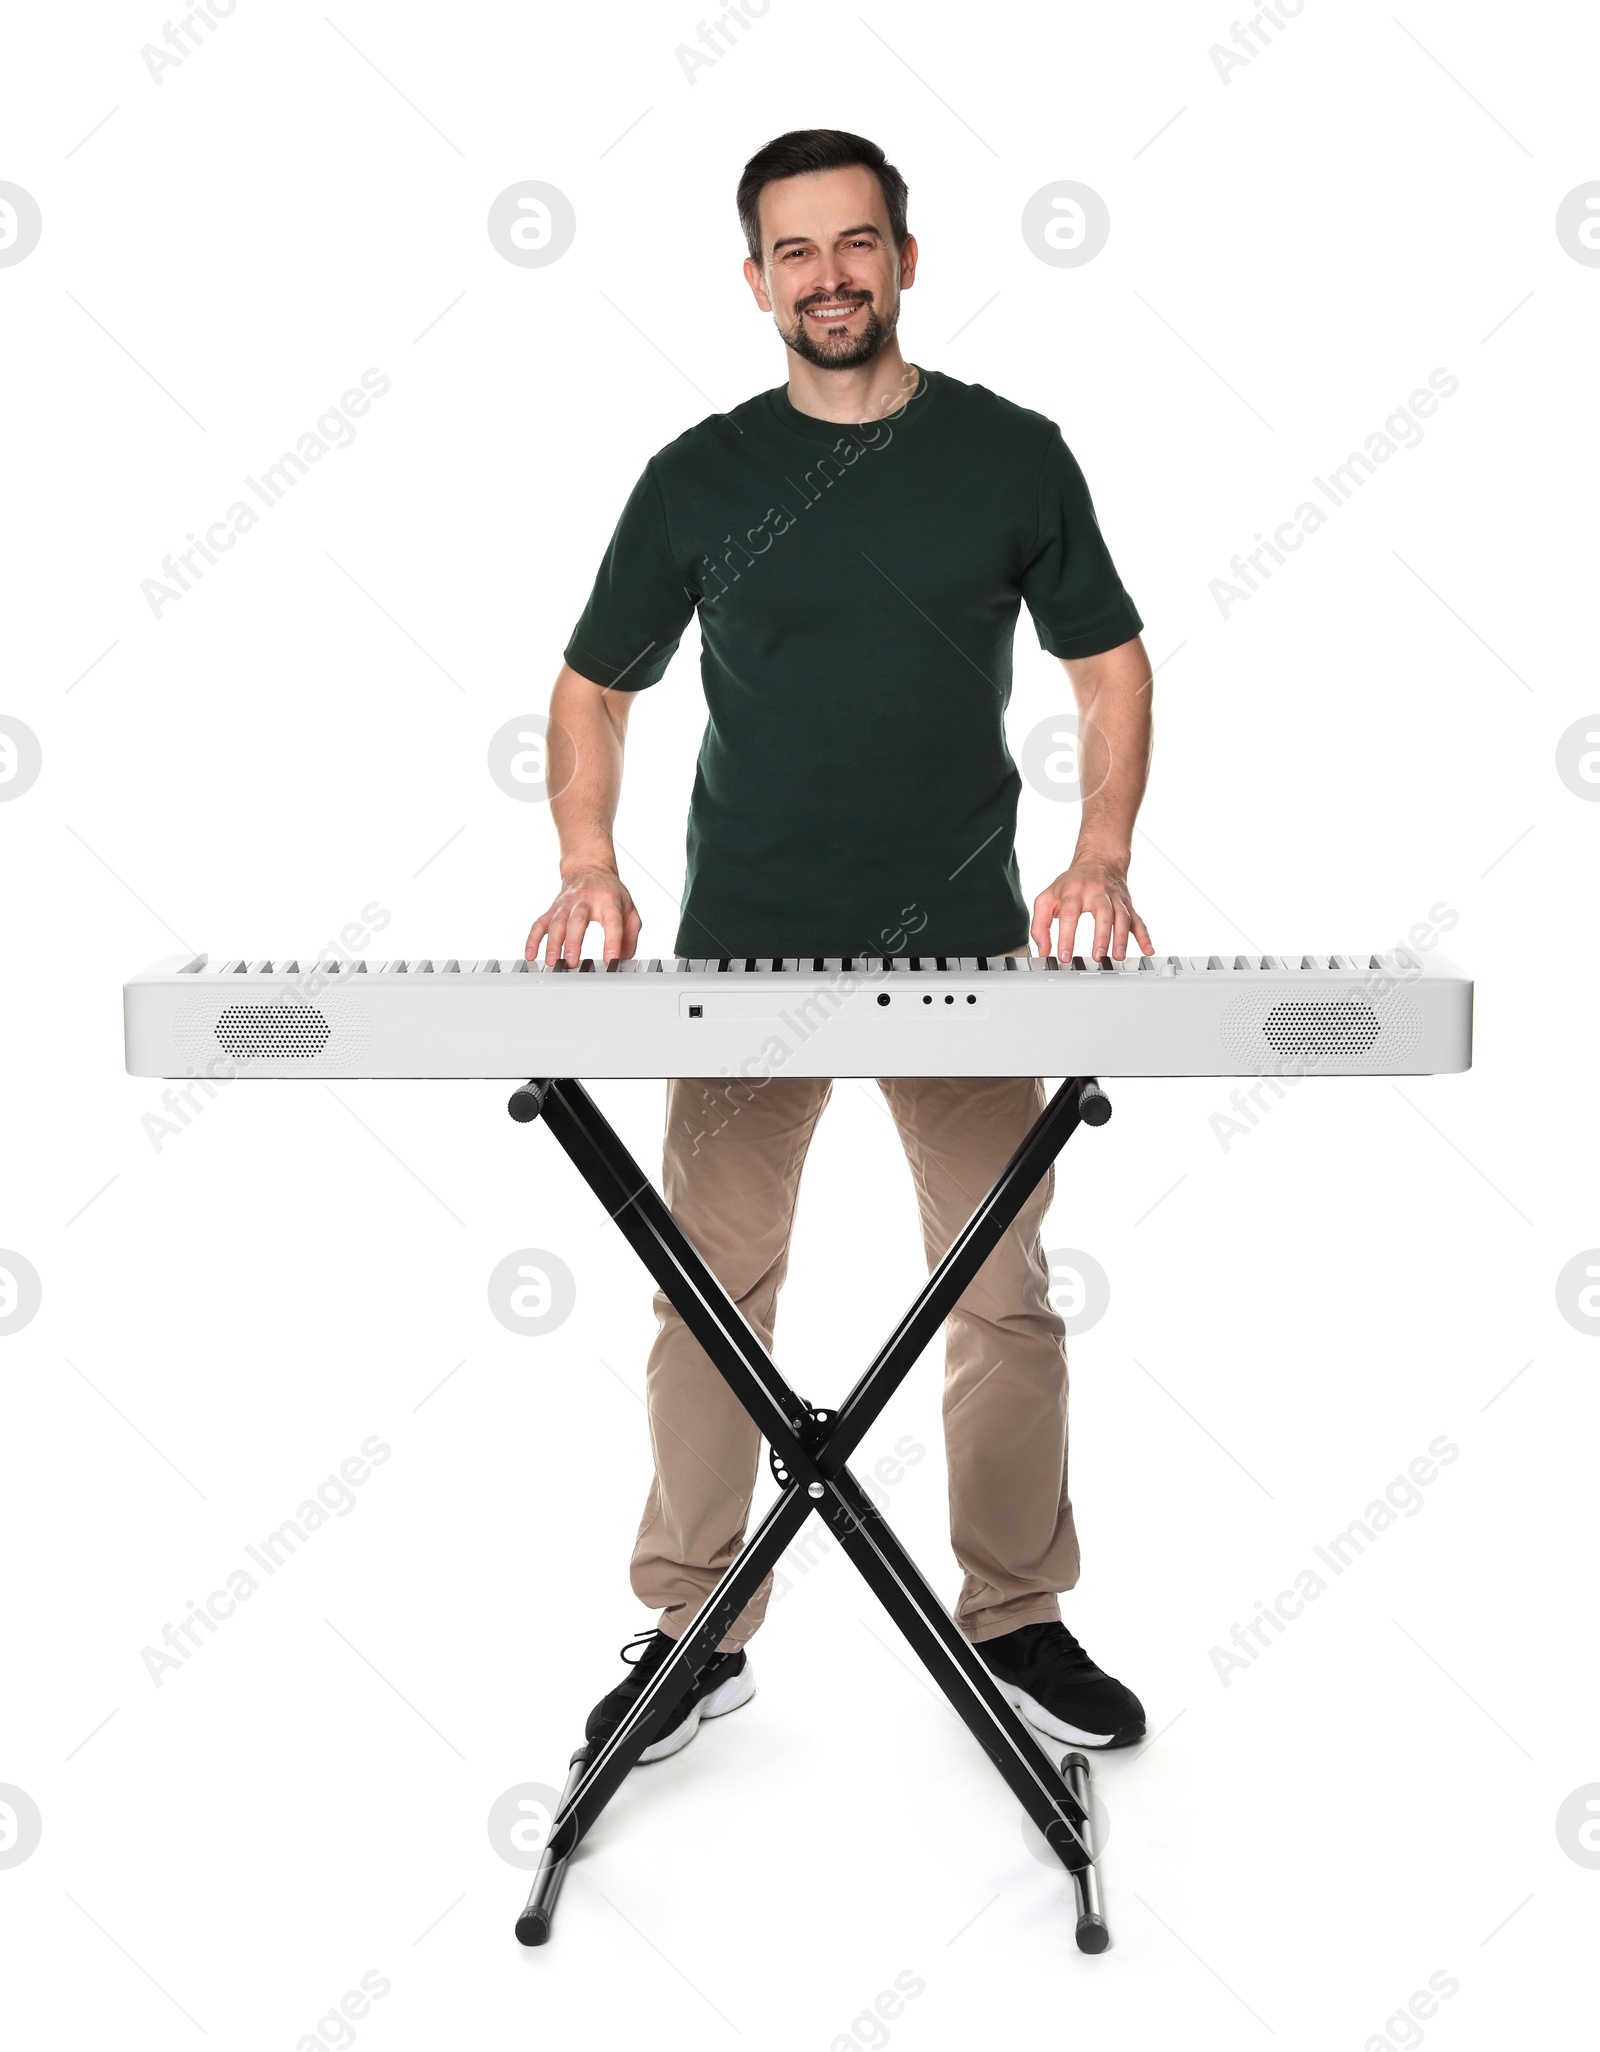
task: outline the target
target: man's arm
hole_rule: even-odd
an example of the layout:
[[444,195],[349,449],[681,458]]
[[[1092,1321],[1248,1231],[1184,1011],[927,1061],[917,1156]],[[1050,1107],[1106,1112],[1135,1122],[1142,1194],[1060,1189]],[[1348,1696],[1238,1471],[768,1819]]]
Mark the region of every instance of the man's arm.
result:
[[[1079,834],[1072,864],[1034,901],[1032,937],[1040,953],[1072,957],[1079,920],[1093,920],[1092,956],[1124,959],[1130,931],[1145,955],[1155,952],[1144,923],[1132,905],[1126,884],[1134,823],[1146,785],[1152,743],[1151,666],[1138,636],[1110,650],[1087,658],[1062,659],[1073,689],[1080,721],[1079,768],[1083,800]],[[1053,945],[1052,926],[1059,920],[1059,941]]]
[[534,921],[525,946],[525,959],[534,961],[544,940],[546,962],[578,963],[589,923],[602,927],[604,959],[632,957],[642,921],[617,870],[612,828],[621,788],[626,727],[634,693],[598,686],[563,663],[552,693],[546,755],[551,811],[559,835],[562,888],[548,910]]

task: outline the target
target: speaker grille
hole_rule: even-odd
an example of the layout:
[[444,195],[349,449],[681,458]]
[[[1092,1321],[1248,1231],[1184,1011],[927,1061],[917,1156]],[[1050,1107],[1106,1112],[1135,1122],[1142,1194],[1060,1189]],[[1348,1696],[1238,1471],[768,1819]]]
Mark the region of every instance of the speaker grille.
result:
[[1381,1025],[1370,1003],[1349,999],[1321,1001],[1283,1001],[1272,1006],[1261,1027],[1266,1041],[1280,1054],[1318,1058],[1331,1053],[1364,1053],[1378,1038]]
[[1222,1038],[1229,1051],[1258,1072],[1294,1070],[1329,1073],[1356,1068],[1369,1074],[1401,1069],[1418,1038],[1419,1022],[1414,1002],[1402,993],[1376,994],[1334,987],[1321,997],[1288,998],[1278,993],[1254,993],[1230,1007],[1222,1021]]
[[326,1050],[331,1031],[328,1019],[320,1009],[310,1004],[241,1003],[228,1006],[217,1020],[214,1037],[224,1050],[237,1059],[315,1059]]
[[359,1073],[369,1051],[371,1032],[370,1010],[349,992],[319,997],[315,1002],[287,987],[253,1001],[216,991],[181,1008],[174,1022],[174,1041],[193,1073],[209,1076],[256,1073],[321,1074]]

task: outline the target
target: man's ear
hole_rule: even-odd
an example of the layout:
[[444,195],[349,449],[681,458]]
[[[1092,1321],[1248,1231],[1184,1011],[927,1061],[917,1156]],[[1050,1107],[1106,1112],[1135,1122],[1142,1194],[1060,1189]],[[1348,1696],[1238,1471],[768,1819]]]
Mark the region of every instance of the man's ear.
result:
[[761,311],[770,314],[773,310],[762,267],[753,259],[747,257],[743,264],[744,274]]

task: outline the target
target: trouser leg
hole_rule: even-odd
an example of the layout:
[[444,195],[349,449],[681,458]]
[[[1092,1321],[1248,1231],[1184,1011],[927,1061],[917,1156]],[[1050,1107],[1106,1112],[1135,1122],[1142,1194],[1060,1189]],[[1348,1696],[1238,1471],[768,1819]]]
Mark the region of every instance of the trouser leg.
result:
[[[1039,1233],[1055,1187],[1053,1166],[960,1299],[947,1322],[943,1414],[948,1466],[951,1544],[964,1573],[955,1621],[977,1641],[1061,1616],[1057,1596],[1078,1581],[1079,1552],[1068,1488],[1068,1378],[1063,1322],[1048,1302],[1049,1276]],[[1037,1079],[890,1079],[879,1082],[902,1139],[916,1188],[929,1267],[936,1265],[1045,1105],[1044,1085]]]
[[[669,1081],[663,1156],[663,1197],[679,1225],[769,1351],[805,1155],[832,1086],[826,1079],[715,1079]],[[655,1469],[630,1564],[631,1587],[642,1602],[659,1610],[659,1628],[676,1638],[685,1630],[743,1543],[758,1469],[762,1434],[661,1291],[653,1299],[659,1327],[647,1367],[647,1398]],[[717,1647],[725,1652],[743,1645],[762,1621],[771,1588],[770,1574]]]

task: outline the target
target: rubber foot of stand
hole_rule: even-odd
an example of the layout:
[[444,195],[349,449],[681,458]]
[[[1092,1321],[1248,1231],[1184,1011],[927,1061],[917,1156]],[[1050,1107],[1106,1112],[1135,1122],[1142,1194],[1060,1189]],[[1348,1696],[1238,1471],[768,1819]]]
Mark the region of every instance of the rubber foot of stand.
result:
[[518,1942],[525,1946],[538,1946],[548,1942],[551,1926],[550,1918],[542,1912],[525,1913],[519,1918],[515,1927],[515,1935]]
[[1080,1916],[1076,1928],[1076,1941],[1079,1950],[1087,1954],[1098,1954],[1104,1952],[1110,1944],[1110,1934],[1104,1918],[1096,1914]]

